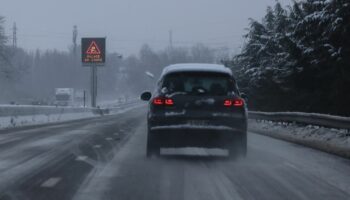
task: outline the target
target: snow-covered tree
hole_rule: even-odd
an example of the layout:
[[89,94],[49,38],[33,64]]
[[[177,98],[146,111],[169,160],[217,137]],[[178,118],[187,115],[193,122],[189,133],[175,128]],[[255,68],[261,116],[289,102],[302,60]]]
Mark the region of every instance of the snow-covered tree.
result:
[[278,1],[273,8],[268,7],[265,17],[260,22],[251,19],[244,47],[241,53],[235,57],[231,63],[243,85],[251,97],[251,105],[255,109],[284,110],[298,110],[320,112],[330,112],[338,114],[350,115],[350,105],[346,102],[350,102],[350,43],[348,38],[350,34],[350,2],[346,0],[305,0],[296,2],[284,9]]

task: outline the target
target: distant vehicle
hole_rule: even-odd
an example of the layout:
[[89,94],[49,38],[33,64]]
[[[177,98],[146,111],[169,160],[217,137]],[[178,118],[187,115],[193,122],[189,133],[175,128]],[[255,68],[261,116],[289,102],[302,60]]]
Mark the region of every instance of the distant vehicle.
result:
[[60,106],[73,106],[74,104],[74,89],[72,88],[56,88],[55,91],[55,105]]
[[245,95],[239,91],[231,70],[221,65],[205,64],[176,64],[164,68],[153,96],[150,92],[145,92],[141,95],[141,99],[145,101],[149,101],[148,122],[147,156],[156,155],[160,155],[160,148],[165,147],[195,147],[218,148],[224,148],[229,150],[229,158],[235,158],[238,156],[245,156],[247,151],[247,110],[245,100]]

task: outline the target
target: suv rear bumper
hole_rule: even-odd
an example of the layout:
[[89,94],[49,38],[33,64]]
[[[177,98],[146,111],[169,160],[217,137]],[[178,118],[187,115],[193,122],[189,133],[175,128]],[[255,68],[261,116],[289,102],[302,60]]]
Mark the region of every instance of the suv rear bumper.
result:
[[182,124],[175,124],[173,125],[154,126],[149,129],[152,131],[184,131],[188,132],[193,131],[207,132],[211,132],[216,131],[214,132],[227,131],[236,132],[240,130],[228,126],[216,125],[200,125]]
[[[219,117],[208,119],[191,119],[187,120],[186,118],[178,117],[159,117],[155,118],[150,118],[148,122],[149,137],[162,147],[197,147],[218,148],[231,146],[237,143],[246,143],[247,131],[247,121],[243,118],[226,118]],[[203,120],[209,124],[199,125],[188,123],[194,120]]]
[[[193,130],[208,131],[217,131],[217,132],[221,131],[236,132],[246,132],[247,128],[247,119],[244,117],[205,117],[201,118],[187,117],[173,117],[159,116],[155,116],[148,119],[148,126],[150,130],[179,130],[177,131],[185,130],[189,131]],[[192,122],[200,122],[198,123],[194,123]]]
[[218,148],[225,148],[229,146],[234,146],[234,145],[246,140],[246,132],[232,131],[215,130],[199,129],[159,129],[155,130],[152,130],[148,133],[152,138],[160,147],[195,147]]

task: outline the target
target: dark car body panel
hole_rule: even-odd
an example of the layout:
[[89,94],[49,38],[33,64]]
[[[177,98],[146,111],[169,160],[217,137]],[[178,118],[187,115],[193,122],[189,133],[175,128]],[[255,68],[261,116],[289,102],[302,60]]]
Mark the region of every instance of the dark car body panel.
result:
[[[232,87],[228,93],[224,95],[198,94],[190,94],[183,92],[176,92],[170,93],[164,92],[163,83],[164,79],[170,74],[163,74],[158,83],[157,88],[149,102],[148,122],[149,140],[150,138],[160,147],[206,147],[210,148],[231,146],[238,142],[246,141],[247,121],[247,108],[245,103],[241,106],[224,106],[224,101],[228,99],[241,99],[239,91],[233,76],[231,74],[214,71],[206,72],[227,78]],[[164,99],[169,98],[173,101],[174,105],[155,105],[152,100],[156,98]],[[193,71],[187,70],[186,73],[198,73],[199,79],[201,71]],[[181,73],[180,70],[175,73]]]

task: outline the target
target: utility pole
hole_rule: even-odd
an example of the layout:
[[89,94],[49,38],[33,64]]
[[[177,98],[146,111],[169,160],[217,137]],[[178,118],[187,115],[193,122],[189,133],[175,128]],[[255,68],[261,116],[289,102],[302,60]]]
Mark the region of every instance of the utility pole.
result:
[[73,28],[73,51],[74,55],[76,55],[77,41],[78,32],[77,25],[74,25]]
[[13,43],[13,48],[16,48],[17,46],[17,29],[16,22],[14,22],[13,27],[12,31],[13,29],[13,37],[12,35]]

